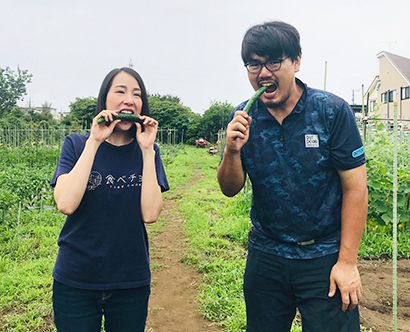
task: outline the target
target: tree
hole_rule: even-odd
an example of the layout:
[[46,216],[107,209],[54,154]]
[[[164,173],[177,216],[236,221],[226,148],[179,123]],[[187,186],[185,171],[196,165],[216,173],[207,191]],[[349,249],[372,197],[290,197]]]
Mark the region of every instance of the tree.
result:
[[81,128],[83,124],[82,124],[80,120],[79,120],[74,116],[70,113],[62,118],[59,123],[60,125],[68,127]]
[[177,103],[182,105],[180,98],[176,96],[168,95],[170,94],[165,95],[161,95],[157,93],[152,95],[150,93],[148,97],[156,97],[161,101],[167,101]]
[[48,105],[46,101],[46,104],[41,105],[41,110],[37,110],[29,111],[29,113],[33,122],[39,124],[41,121],[41,123],[48,122],[50,126],[51,125],[56,123],[56,120],[54,120],[52,115],[50,111],[51,104],[49,104],[49,106],[45,107],[45,105]]
[[181,104],[180,98],[176,96],[166,95],[162,96],[157,94],[148,97],[151,114],[151,116],[159,122],[159,130],[166,129],[174,129],[178,130],[178,134],[183,138],[184,142],[189,142],[194,143],[197,135],[199,123],[202,116],[192,111],[189,107],[187,107]]
[[45,113],[49,113],[51,112],[51,108],[52,104],[53,103],[45,101],[41,106],[41,111]]
[[150,96],[148,99],[150,108],[151,116],[159,122],[159,129],[173,129],[184,130],[185,133],[189,126],[196,117],[195,113],[191,111],[189,107],[184,106],[178,102],[180,98],[167,95],[164,98],[158,95],[154,96]]
[[0,128],[24,128],[28,126],[31,121],[31,117],[29,113],[23,111],[20,107],[16,106],[15,106],[0,119]]
[[75,122],[75,118],[81,123],[83,127],[87,128],[91,128],[92,118],[93,120],[97,102],[97,98],[94,97],[80,98],[77,97],[76,100],[69,105],[70,111],[70,117],[69,119]]
[[226,101],[222,102],[213,101],[208,109],[204,113],[200,120],[200,125],[198,129],[198,136],[209,137],[213,134],[217,133],[221,129],[226,128],[229,116],[229,115],[234,108],[234,106]]
[[24,95],[26,95],[26,84],[31,83],[32,75],[26,70],[22,70],[17,66],[17,74],[7,66],[5,70],[0,67],[0,117],[3,116],[4,112],[9,111],[16,105],[18,100],[22,100]]

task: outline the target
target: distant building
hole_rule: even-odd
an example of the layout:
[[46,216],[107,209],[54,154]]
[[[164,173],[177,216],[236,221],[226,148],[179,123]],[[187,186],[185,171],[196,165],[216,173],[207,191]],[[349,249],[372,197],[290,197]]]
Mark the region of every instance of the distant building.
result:
[[70,113],[70,111],[58,111],[54,108],[51,108],[50,112],[52,115],[53,119],[57,120],[61,120],[64,117]]
[[367,112],[367,107],[365,104],[362,109],[362,105],[354,104],[352,104],[350,105],[353,110],[355,114],[356,119],[358,120],[362,119],[363,115],[363,113],[366,114]]
[[[56,120],[61,120],[62,118],[70,113],[68,110],[67,112],[61,111],[57,111],[57,109],[51,107],[47,107],[47,111],[49,111],[52,116],[53,119]],[[30,107],[32,108],[26,107],[22,107],[23,110],[27,111],[32,110],[36,113],[40,113],[44,111],[44,107]]]
[[377,112],[380,118],[393,119],[394,115],[394,102],[396,99],[398,103],[397,110],[398,118],[405,119],[410,119],[410,59],[384,51],[376,55],[379,60],[379,73],[374,79],[365,95],[365,103],[367,103],[369,111],[368,116],[370,117],[375,114],[374,111],[378,108]]

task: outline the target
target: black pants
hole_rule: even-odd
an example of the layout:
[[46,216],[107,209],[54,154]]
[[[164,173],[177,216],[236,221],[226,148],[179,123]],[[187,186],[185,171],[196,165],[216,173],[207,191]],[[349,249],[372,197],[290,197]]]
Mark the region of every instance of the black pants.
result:
[[143,287],[130,289],[104,291],[79,289],[54,281],[53,288],[53,297],[54,319],[55,324],[59,332],[101,332],[102,316],[105,318],[104,324],[106,332],[144,332],[147,315],[150,286],[148,285]]
[[328,297],[330,281],[330,272],[338,257],[338,253],[319,258],[304,260],[294,260],[268,254],[254,249],[249,249],[244,280],[244,291],[247,313],[247,332],[289,332],[296,313],[296,307],[301,312],[303,332],[360,332],[359,312],[357,306],[353,311],[341,312],[342,303],[339,290],[332,298]]

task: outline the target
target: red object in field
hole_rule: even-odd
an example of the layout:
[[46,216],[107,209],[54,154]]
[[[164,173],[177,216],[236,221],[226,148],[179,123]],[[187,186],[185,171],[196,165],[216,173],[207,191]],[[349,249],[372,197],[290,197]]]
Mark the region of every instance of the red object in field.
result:
[[205,147],[208,142],[202,138],[200,138],[196,140],[196,145],[197,149],[198,147],[205,148]]
[[205,151],[211,155],[213,155],[218,153],[218,148],[206,140],[202,138],[200,138],[196,140],[196,147],[205,148],[208,143],[211,147],[207,150]]
[[217,154],[218,153],[218,149],[216,147],[212,146],[206,151],[211,155]]

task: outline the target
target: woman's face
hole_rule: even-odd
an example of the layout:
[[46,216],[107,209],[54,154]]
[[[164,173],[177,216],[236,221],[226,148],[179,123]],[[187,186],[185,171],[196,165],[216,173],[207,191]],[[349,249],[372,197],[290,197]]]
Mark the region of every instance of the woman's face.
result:
[[[141,114],[142,106],[141,89],[136,79],[131,75],[125,72],[121,71],[114,78],[111,86],[108,92],[106,99],[106,110],[117,110],[121,113],[129,113],[137,115]],[[126,121],[122,121],[116,125],[116,129],[128,130],[132,127],[134,123]]]

